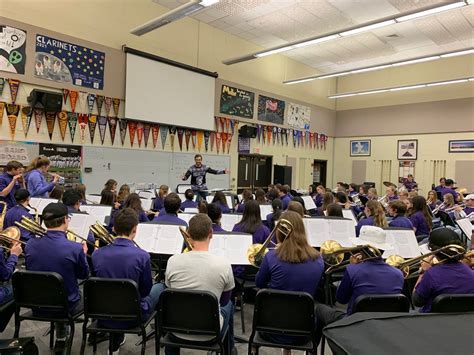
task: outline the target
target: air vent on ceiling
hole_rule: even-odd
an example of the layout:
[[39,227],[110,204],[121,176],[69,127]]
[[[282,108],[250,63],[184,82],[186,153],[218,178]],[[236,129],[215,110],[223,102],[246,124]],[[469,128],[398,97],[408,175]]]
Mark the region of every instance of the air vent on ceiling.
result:
[[385,37],[389,38],[397,38],[401,37],[397,34],[392,34]]

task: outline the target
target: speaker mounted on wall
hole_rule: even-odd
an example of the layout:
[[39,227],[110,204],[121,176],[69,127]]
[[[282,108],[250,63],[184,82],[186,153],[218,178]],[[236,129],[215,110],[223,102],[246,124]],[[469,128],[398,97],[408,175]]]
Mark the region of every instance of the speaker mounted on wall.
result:
[[239,130],[239,135],[240,137],[251,138],[256,138],[257,132],[257,128],[252,126],[246,125],[242,126],[241,126]]
[[62,95],[59,93],[45,91],[37,89],[33,89],[27,99],[28,104],[34,109],[38,108],[48,112],[60,112],[62,109]]

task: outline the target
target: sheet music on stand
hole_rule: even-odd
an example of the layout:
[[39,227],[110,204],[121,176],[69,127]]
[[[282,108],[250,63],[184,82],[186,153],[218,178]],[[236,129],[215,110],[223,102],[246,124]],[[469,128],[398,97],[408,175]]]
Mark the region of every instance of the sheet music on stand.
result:
[[354,214],[352,209],[342,209],[344,219],[345,218],[347,218],[353,220],[355,227],[358,223],[356,216]]
[[304,196],[301,196],[302,200],[303,199],[306,210],[316,209],[317,208],[314,201],[312,197],[308,195]]
[[97,203],[95,204],[100,204],[101,199],[101,195],[86,195],[86,199],[88,202]]
[[466,218],[459,219],[455,221],[456,223],[464,234],[466,235],[469,240],[471,240],[474,228],[474,227],[469,218],[470,217],[466,217]]
[[344,218],[324,217],[315,217],[313,218],[305,218],[303,219],[309,244],[314,247],[319,247],[327,240],[334,240],[340,243],[344,247],[350,247],[354,244],[350,241],[350,238],[356,238],[355,229],[352,220]]
[[181,253],[183,242],[183,238],[179,229],[180,225],[148,223],[140,223],[137,227],[137,232],[134,240],[139,247],[150,253],[170,255]]
[[189,225],[189,220],[195,215],[194,213],[190,213],[184,212],[185,213],[180,213],[179,212],[178,217],[183,220]]
[[421,255],[421,250],[416,238],[415,233],[412,229],[392,228],[384,228],[386,235],[386,242],[393,245],[395,247],[390,250],[385,250],[382,256],[384,259],[392,255],[399,255],[406,259],[417,257]]
[[232,231],[234,225],[238,223],[242,218],[242,214],[222,214],[221,222],[221,226],[224,230],[228,231]]
[[[68,228],[75,233],[84,238],[87,239],[89,232],[91,224],[92,226],[96,221],[96,216],[87,214],[73,213],[69,222]],[[83,241],[79,239],[76,239],[76,242],[82,243]]]
[[250,264],[247,258],[247,250],[252,244],[252,234],[236,233],[228,232],[230,233],[214,233],[209,248],[209,253],[218,256],[224,257],[233,265],[250,265]]
[[264,205],[260,205],[261,219],[262,221],[266,220],[266,216],[271,213],[273,212],[272,206],[269,204],[262,204]]
[[112,208],[111,206],[101,205],[82,205],[80,208],[81,211],[86,212],[90,215],[96,216],[95,217],[95,219],[101,223],[104,223],[106,218],[107,217],[111,215]]
[[140,197],[141,201],[142,207],[144,210],[151,210],[153,208],[154,204],[154,203],[153,199],[143,198],[145,197]]
[[191,214],[195,214],[199,213],[199,212],[198,208],[185,208],[184,212],[187,213]]
[[45,207],[51,203],[56,203],[59,201],[56,199],[47,198],[31,197],[29,202],[30,206],[31,206],[37,209],[39,214],[41,215],[42,214]]

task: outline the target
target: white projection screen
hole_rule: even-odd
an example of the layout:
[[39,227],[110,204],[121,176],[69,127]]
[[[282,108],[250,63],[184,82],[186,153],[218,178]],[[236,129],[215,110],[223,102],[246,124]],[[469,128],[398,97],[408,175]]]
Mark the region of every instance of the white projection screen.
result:
[[125,114],[126,118],[167,124],[204,130],[214,130],[215,78],[210,76],[129,53],[126,53],[126,83]]

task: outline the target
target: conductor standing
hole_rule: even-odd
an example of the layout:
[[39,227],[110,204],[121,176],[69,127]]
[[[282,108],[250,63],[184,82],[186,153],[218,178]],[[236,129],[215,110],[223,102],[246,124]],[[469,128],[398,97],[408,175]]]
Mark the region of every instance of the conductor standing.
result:
[[229,173],[229,169],[220,170],[216,170],[206,166],[202,164],[202,154],[196,154],[194,158],[195,164],[190,167],[187,171],[182,177],[182,180],[185,181],[191,176],[191,188],[194,192],[198,199],[205,199],[208,194],[206,183],[206,173],[214,174],[216,175]]

